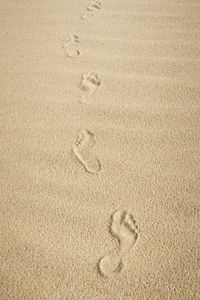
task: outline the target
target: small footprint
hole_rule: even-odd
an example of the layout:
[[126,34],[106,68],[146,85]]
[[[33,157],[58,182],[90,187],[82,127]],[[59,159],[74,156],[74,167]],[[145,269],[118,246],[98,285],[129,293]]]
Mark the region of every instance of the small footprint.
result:
[[94,15],[93,11],[94,12],[97,10],[101,9],[101,2],[97,1],[95,2],[94,2],[87,7],[88,12],[82,15],[81,18],[84,19],[88,19],[94,16]]
[[68,57],[73,58],[75,58],[79,56],[81,51],[77,50],[77,45],[79,42],[79,37],[76,35],[72,35],[70,36],[69,36],[65,39],[63,43],[62,48],[64,48],[66,53]]
[[121,210],[115,212],[111,217],[111,221],[109,231],[113,238],[117,239],[119,243],[118,249],[101,258],[98,263],[97,267],[100,274],[104,276],[110,276],[117,273],[121,272],[123,265],[122,258],[127,254],[137,241],[139,231],[135,221],[131,213]]
[[89,103],[92,99],[94,95],[94,94],[98,88],[101,84],[101,81],[96,73],[91,73],[87,74],[85,72],[82,76],[81,84],[81,88],[83,91],[83,93],[79,99],[80,102],[83,103]]
[[79,160],[84,166],[87,172],[94,174],[99,172],[101,169],[101,165],[99,160],[90,153],[92,148],[94,147],[96,143],[95,141],[94,134],[88,130],[84,129],[80,131],[80,132],[73,148],[73,150],[75,154]]

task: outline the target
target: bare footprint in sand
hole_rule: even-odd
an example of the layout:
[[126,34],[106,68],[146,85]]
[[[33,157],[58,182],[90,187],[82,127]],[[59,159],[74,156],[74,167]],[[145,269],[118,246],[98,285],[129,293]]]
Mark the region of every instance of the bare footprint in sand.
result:
[[95,141],[94,134],[88,130],[84,129],[79,133],[79,134],[77,139],[73,148],[73,150],[75,154],[79,160],[83,165],[88,172],[93,174],[98,173],[101,169],[101,165],[99,160],[91,154],[91,149],[95,146],[96,142]]
[[94,96],[94,95],[101,83],[101,81],[96,73],[91,73],[87,74],[85,72],[82,76],[81,85],[81,90],[82,88],[83,92],[79,100],[81,103],[89,103],[92,99]]
[[95,2],[94,2],[87,7],[88,12],[82,15],[81,18],[84,19],[88,19],[94,16],[94,12],[97,10],[101,9],[101,2],[97,1]]
[[76,58],[80,55],[80,51],[78,50],[77,49],[77,45],[79,42],[79,37],[76,35],[70,35],[72,36],[68,36],[64,41],[62,47],[63,48],[65,49],[65,53],[66,53],[68,57],[72,58]]
[[95,2],[94,2],[87,7],[87,10],[90,11],[94,11],[100,9],[101,9],[101,2],[97,1]]
[[119,249],[114,251],[103,257],[99,260],[98,265],[98,270],[101,275],[106,276],[110,276],[121,271],[123,266],[122,261],[123,257],[127,254],[134,245],[138,237],[138,227],[131,213],[121,210],[115,212],[111,217],[111,221],[109,229],[110,233],[114,238],[118,240],[119,244]]

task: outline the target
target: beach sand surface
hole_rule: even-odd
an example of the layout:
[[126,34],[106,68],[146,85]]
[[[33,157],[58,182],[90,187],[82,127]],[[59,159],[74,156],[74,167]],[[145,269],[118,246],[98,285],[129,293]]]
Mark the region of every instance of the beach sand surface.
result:
[[1,94],[0,105],[0,170],[1,174],[0,191],[0,300],[7,300],[158,300],[200,300],[200,198],[200,120],[200,4],[198,0],[141,0],[102,0],[98,3],[85,0],[33,0],[0,0],[0,68],[1,72],[0,85]]

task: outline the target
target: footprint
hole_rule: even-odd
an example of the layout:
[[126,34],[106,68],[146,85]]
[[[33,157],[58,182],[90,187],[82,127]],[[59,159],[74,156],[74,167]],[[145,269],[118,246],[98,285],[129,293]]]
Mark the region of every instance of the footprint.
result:
[[100,9],[101,9],[101,2],[97,1],[95,2],[94,2],[87,7],[87,10],[90,11],[94,11]]
[[132,248],[136,241],[138,237],[138,227],[131,213],[129,213],[125,211],[119,210],[112,215],[111,220],[110,228],[109,228],[111,235],[119,241],[120,251],[122,255],[126,254]]
[[81,87],[83,91],[83,93],[80,98],[79,101],[83,103],[87,103],[90,102],[94,95],[94,94],[98,88],[101,84],[101,81],[96,73],[91,73],[87,74],[85,72],[82,76],[81,85]]
[[93,12],[97,10],[101,9],[101,2],[97,1],[95,2],[94,2],[87,7],[88,12],[82,15],[81,18],[84,19],[88,19],[94,16],[94,13]]
[[98,270],[101,275],[106,276],[110,276],[113,274],[121,272],[123,266],[122,262],[122,258],[127,254],[136,242],[138,237],[138,233],[139,231],[135,221],[131,213],[121,210],[115,212],[111,217],[111,221],[109,231],[113,238],[117,239],[119,243],[119,248],[113,252],[101,258],[98,263]]
[[101,165],[99,160],[90,153],[92,148],[94,147],[96,143],[95,141],[94,134],[88,130],[84,129],[79,133],[79,134],[77,139],[73,148],[73,150],[75,154],[79,160],[84,166],[87,172],[94,174],[99,172],[101,169]]
[[77,50],[77,45],[79,42],[79,37],[76,35],[72,35],[70,36],[69,36],[65,39],[63,43],[62,48],[64,48],[66,53],[68,57],[73,58],[75,58],[79,56],[81,51]]

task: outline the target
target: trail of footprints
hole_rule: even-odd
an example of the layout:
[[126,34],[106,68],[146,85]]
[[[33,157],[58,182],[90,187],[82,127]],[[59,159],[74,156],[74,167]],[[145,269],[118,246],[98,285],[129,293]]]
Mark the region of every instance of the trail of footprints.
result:
[[[120,273],[123,268],[123,262],[124,258],[135,244],[138,238],[139,231],[136,222],[131,213],[123,210],[120,210],[113,213],[111,216],[109,231],[112,237],[117,241],[118,245],[113,251],[100,258],[97,264],[97,268],[100,275],[107,277]],[[94,133],[86,129],[81,129],[73,146],[73,152],[88,173],[95,174],[101,171],[101,164],[98,158],[94,155],[92,151],[96,144]],[[83,73],[80,85],[82,93],[78,101],[85,104],[91,104],[97,90],[101,84],[101,81],[97,73]],[[63,42],[62,46],[67,56],[71,58],[77,58],[82,54],[79,50],[79,37],[75,34],[67,37]],[[80,17],[84,20],[88,19],[94,16],[95,12],[101,8],[101,2],[97,1],[90,4],[87,8],[87,12]]]

